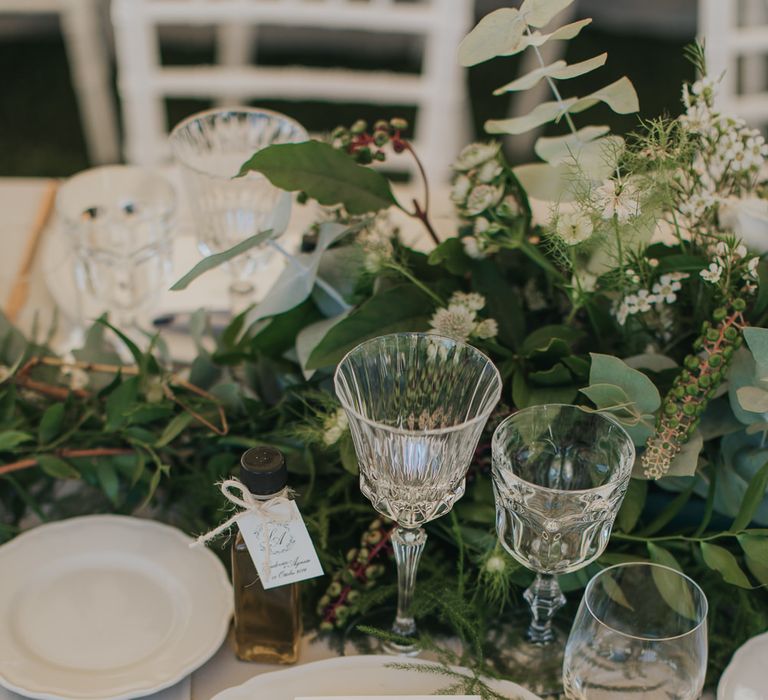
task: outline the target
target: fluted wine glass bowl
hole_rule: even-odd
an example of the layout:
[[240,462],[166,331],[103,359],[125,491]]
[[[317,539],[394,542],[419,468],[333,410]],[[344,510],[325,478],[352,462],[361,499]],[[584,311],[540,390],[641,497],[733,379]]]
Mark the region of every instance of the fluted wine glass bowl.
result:
[[541,694],[554,694],[562,689],[562,649],[553,621],[555,613],[566,602],[555,577],[584,567],[601,555],[607,544],[613,524],[627,488],[635,456],[632,440],[618,422],[604,414],[570,405],[547,404],[527,408],[505,419],[495,431],[492,442],[493,482],[495,496],[497,533],[504,548],[518,561],[536,573],[536,578],[524,595],[531,608],[532,618],[524,640],[505,646],[508,665],[516,669],[525,668],[530,674],[525,683],[532,691]]
[[627,487],[634,459],[634,447],[626,432],[615,420],[602,414],[567,405],[549,404],[528,408],[509,417],[497,429],[493,438],[493,477],[497,509],[497,534],[508,552],[526,567],[540,573],[558,575],[580,569],[596,559],[607,545],[614,520]]
[[335,377],[336,392],[347,414],[359,462],[361,490],[379,512],[393,519],[402,527],[414,528],[447,513],[464,492],[465,475],[487,418],[500,397],[501,380],[497,369],[485,355],[469,345],[431,334],[406,333],[383,336],[364,342],[349,353],[338,366]]
[[391,539],[398,569],[398,608],[392,630],[406,641],[386,644],[384,649],[391,653],[414,655],[419,649],[410,639],[415,636],[415,623],[410,610],[418,564],[427,537],[422,525],[448,512],[464,492],[466,474],[484,426],[500,395],[502,383],[498,370],[484,354],[467,344],[431,334],[403,333],[383,336],[366,341],[349,352],[339,364],[334,378],[337,395],[347,415],[359,463],[361,490],[378,511],[398,522]]

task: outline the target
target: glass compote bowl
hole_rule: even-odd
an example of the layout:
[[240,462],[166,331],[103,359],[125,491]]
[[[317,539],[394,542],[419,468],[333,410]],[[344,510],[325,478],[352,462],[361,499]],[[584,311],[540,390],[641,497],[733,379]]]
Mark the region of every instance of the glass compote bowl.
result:
[[534,693],[550,693],[561,688],[562,644],[553,625],[553,616],[566,601],[555,577],[586,566],[600,556],[608,542],[614,520],[628,485],[635,454],[632,440],[618,422],[603,414],[569,405],[549,404],[524,409],[505,419],[495,431],[492,442],[493,470],[497,532],[502,545],[518,562],[537,573],[534,582],[524,593],[531,608],[532,619],[525,638],[504,653],[515,668],[526,669],[532,680],[527,683]]
[[[465,491],[465,476],[487,418],[499,399],[502,383],[498,370],[484,354],[467,344],[431,334],[403,333],[382,336],[366,341],[349,352],[339,364],[335,376],[336,392],[347,415],[359,463],[361,490],[377,510],[397,523],[392,539],[398,572],[398,603],[393,632],[402,637],[414,637],[416,629],[411,607],[418,564],[427,537],[422,525],[449,512]],[[412,655],[418,653],[417,644],[385,644],[387,652]]]
[[[169,138],[174,157],[181,166],[184,184],[195,218],[199,248],[204,255],[221,252],[260,232],[272,230],[272,242],[284,232],[290,215],[291,195],[272,185],[261,173],[250,172],[242,177],[237,177],[242,165],[256,152],[270,145],[307,141],[309,135],[301,125],[283,114],[263,109],[239,107],[230,109],[213,109],[194,114],[178,124],[172,131]],[[265,264],[271,251],[269,241],[229,261],[228,265],[232,280],[229,288],[231,309],[236,314],[251,303],[255,290],[253,274]]]
[[693,700],[699,697],[705,681],[707,662],[707,600],[701,588],[692,580],[677,570],[647,562],[632,562],[606,568],[591,579],[586,588],[566,646],[563,673],[566,697],[575,700],[606,700],[619,697],[628,697],[646,700],[665,698],[672,700]]

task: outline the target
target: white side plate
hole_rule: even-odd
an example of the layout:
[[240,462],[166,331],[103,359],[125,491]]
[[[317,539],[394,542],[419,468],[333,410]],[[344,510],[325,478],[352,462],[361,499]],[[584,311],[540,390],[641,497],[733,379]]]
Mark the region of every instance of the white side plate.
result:
[[201,665],[217,650],[226,636],[232,609],[232,592],[224,567],[214,554],[202,548],[189,549],[191,539],[176,529],[147,519],[97,514],[35,527],[0,548],[0,684],[27,697],[72,700],[119,700],[146,695],[172,686]]
[[[299,696],[368,695],[430,695],[449,687],[453,682],[451,678],[437,674],[390,668],[394,663],[430,663],[411,659],[401,659],[391,656],[347,656],[301,665],[290,669],[263,674],[255,677],[240,686],[228,689],[216,695],[212,700],[293,700]],[[490,688],[505,697],[517,700],[539,700],[537,696],[515,684],[507,681],[489,681]]]
[[768,659],[768,633],[764,633],[749,640],[736,651],[730,663],[721,677],[718,687],[717,700],[765,700],[768,696],[768,676],[766,672],[766,663]]

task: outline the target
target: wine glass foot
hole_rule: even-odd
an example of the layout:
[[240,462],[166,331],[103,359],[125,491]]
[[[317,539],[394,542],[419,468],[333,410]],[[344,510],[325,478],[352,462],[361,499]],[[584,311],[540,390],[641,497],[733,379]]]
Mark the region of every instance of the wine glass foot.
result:
[[516,683],[543,698],[550,696],[557,697],[563,693],[562,673],[563,669],[563,659],[566,634],[555,627],[555,639],[549,644],[536,644],[513,634],[519,634],[519,629],[513,631],[508,629],[500,635],[494,644],[498,644],[496,665]]
[[381,648],[383,652],[390,655],[413,657],[417,656],[421,651],[421,649],[417,643],[413,642],[408,644],[404,643],[398,643],[390,640],[382,642]]

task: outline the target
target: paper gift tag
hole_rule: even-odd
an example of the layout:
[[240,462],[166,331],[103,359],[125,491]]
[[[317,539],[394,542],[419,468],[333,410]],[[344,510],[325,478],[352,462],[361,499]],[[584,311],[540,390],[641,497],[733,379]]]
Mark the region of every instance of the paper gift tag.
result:
[[[295,502],[290,501],[277,507],[273,514],[262,514],[250,513],[239,518],[237,522],[264,589],[270,589],[323,575],[323,571],[301,515]],[[270,547],[267,560],[266,546]]]

